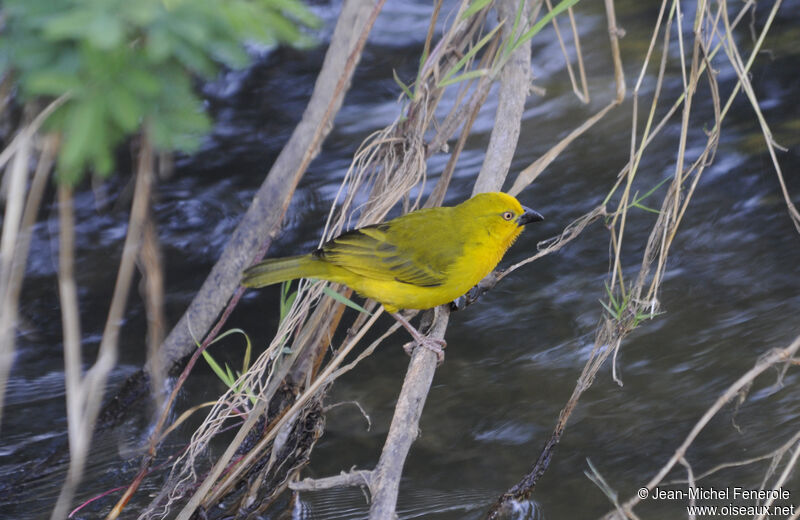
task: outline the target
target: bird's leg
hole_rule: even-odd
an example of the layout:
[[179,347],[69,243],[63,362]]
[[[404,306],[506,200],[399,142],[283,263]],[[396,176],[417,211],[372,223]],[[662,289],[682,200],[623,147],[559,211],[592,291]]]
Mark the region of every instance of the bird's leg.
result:
[[437,364],[441,364],[444,359],[444,349],[446,346],[446,341],[442,339],[432,338],[424,335],[410,324],[411,323],[398,312],[391,314],[411,335],[414,339],[414,343],[407,343],[404,347],[408,355],[412,354],[414,345],[418,345],[433,351],[437,356]]

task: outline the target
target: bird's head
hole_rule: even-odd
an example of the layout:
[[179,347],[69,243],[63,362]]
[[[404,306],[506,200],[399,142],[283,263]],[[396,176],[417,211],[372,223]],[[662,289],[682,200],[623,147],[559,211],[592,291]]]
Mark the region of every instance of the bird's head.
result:
[[485,232],[501,242],[505,249],[512,244],[526,224],[541,221],[545,218],[535,211],[522,205],[515,197],[501,192],[490,192],[476,195],[458,206],[459,210],[467,218],[471,220],[482,230],[478,233]]

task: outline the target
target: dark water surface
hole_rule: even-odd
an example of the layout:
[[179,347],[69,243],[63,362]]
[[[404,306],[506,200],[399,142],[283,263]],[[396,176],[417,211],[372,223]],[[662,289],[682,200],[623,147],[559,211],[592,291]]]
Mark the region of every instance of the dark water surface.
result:
[[[622,500],[634,495],[670,457],[706,409],[766,351],[788,345],[800,331],[800,238],[791,224],[752,109],[741,93],[725,122],[715,163],[705,172],[675,240],[660,298],[665,314],[645,323],[624,342],[617,362],[624,386],[615,385],[607,363],[576,409],[550,468],[533,494],[540,516],[549,519],[596,518],[611,508],[608,498],[584,474],[590,460]],[[404,474],[398,506],[401,518],[481,519],[489,504],[526,472],[547,439],[591,350],[609,263],[608,231],[597,223],[569,246],[520,270],[472,307],[451,317],[446,361],[438,370]],[[223,75],[204,91],[218,124],[197,156],[178,159],[176,175],[160,184],[155,210],[166,263],[168,319],[176,320],[204,279],[304,109],[324,53],[324,46],[308,52],[286,49],[263,51],[253,68]],[[269,253],[274,256],[310,250],[317,242],[327,212],[355,149],[369,133],[391,122],[400,112],[392,69],[405,79],[413,77],[432,8],[426,2],[389,2],[379,19],[335,127],[296,193],[283,233]],[[13,478],[23,462],[42,458],[54,441],[66,439],[60,318],[55,277],[57,220],[52,199],[37,226],[21,310],[25,320],[7,396],[0,448],[0,479]],[[545,222],[529,228],[505,258],[504,266],[530,255],[539,240],[552,236],[603,199],[629,154],[631,101],[627,101],[563,153],[519,199],[547,216]],[[534,73],[546,96],[530,98],[511,177],[614,97],[605,16],[598,2],[577,9],[592,99],[589,107],[576,103],[551,28],[540,34],[533,46]],[[358,401],[371,418],[371,430],[354,405],[334,408],[304,476],[328,476],[353,467],[370,468],[377,461],[408,360],[400,347],[407,339],[399,334],[336,384],[328,402]],[[687,457],[696,475],[721,463],[751,458],[772,451],[800,428],[797,369],[775,389],[775,370],[758,379],[741,407],[725,406],[691,447]],[[778,155],[796,204],[800,201],[800,152],[798,1],[784,3],[751,78],[777,142],[790,149]],[[78,193],[78,276],[86,359],[93,359],[98,346],[126,229],[127,213],[110,205],[97,209],[98,195],[89,190]],[[148,433],[146,418],[133,418],[123,428],[96,441],[80,496],[83,500],[127,482],[138,464],[137,452]],[[621,43],[630,93],[658,11],[657,2],[618,2],[619,23],[627,33]],[[468,197],[494,121],[495,98],[489,98],[462,155],[448,202]],[[268,343],[277,321],[277,291],[249,292],[229,323],[246,329],[257,346]],[[138,295],[131,297],[122,336],[120,361],[109,382],[112,389],[143,364],[146,318]],[[63,477],[60,472],[32,483],[20,497],[0,497],[0,514],[12,519],[47,517]],[[359,489],[302,495],[305,519],[366,518],[368,507]],[[680,120],[677,116],[644,156],[636,189],[645,191],[674,171]],[[635,276],[653,215],[631,212],[623,258],[627,278]],[[700,482],[706,488],[759,487],[767,466],[763,463],[724,470]],[[215,399],[225,388],[206,367],[197,368],[179,406]],[[652,519],[683,518],[685,501],[648,501],[636,511]],[[682,88],[676,42],[665,83],[664,100],[673,101]],[[709,103],[697,105],[690,147],[714,119]],[[735,79],[723,58],[718,58],[720,88],[726,97]],[[319,37],[327,40],[340,5],[315,7],[328,24]],[[783,487],[791,492],[791,503],[800,504],[800,477],[795,473]],[[229,354],[214,354],[238,366],[242,346],[232,340]],[[447,159],[442,155],[430,159],[429,174],[438,177]],[[737,33],[743,53],[752,48],[746,22]],[[111,502],[100,500],[85,518],[105,513]],[[172,442],[177,451],[192,432],[185,428]],[[760,29],[770,6],[759,5],[755,25]],[[117,179],[106,190],[115,197],[128,181]],[[140,505],[158,483],[152,481],[140,494]],[[642,90],[652,92],[652,76]],[[686,478],[682,468],[670,477]]]

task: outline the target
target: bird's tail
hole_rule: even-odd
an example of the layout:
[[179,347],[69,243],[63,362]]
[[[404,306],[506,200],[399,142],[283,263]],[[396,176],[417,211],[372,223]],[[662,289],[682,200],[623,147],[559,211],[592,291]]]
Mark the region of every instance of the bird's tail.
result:
[[327,265],[310,255],[268,259],[248,268],[243,272],[242,285],[257,288],[299,278],[308,278],[323,277],[327,271]]

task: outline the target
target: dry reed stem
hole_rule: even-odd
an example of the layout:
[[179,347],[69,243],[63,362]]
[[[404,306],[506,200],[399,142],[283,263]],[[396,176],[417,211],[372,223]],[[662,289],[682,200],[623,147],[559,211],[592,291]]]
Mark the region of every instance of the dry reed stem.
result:
[[74,273],[74,216],[72,190],[64,185],[58,187],[59,235],[59,266],[58,270],[59,292],[62,321],[65,370],[66,401],[68,425],[68,435],[71,459],[66,480],[62,488],[51,518],[58,520],[65,517],[82,472],[88,446],[86,440],[81,439],[82,427],[81,420],[81,339],[78,296]]
[[[418,347],[413,351],[402,387],[397,401],[387,437],[378,462],[371,475],[370,488],[372,499],[369,518],[373,520],[380,520],[394,517],[402,470],[409,450],[419,433],[419,421],[437,366],[437,355],[429,349]],[[443,339],[448,324],[449,310],[445,305],[436,309],[436,315],[428,336],[435,339]]]
[[97,357],[93,365],[82,376],[81,347],[77,292],[74,276],[74,218],[71,189],[61,186],[59,192],[60,238],[61,246],[59,250],[59,282],[64,333],[65,374],[70,460],[67,476],[50,518],[57,519],[66,517],[75,491],[81,480],[108,375],[115,365],[117,354],[117,340],[135,264],[135,259],[140,243],[149,202],[153,171],[153,159],[152,150],[146,135],[143,135],[136,178],[136,187],[125,241],[109,312]]
[[[108,315],[96,360],[81,378],[80,343],[76,352],[71,339],[69,349],[65,341],[65,373],[67,380],[67,395],[70,450],[70,466],[67,479],[52,514],[53,520],[65,517],[75,489],[81,478],[94,427],[100,408],[107,378],[116,363],[118,337],[135,266],[135,261],[140,245],[149,204],[150,194],[153,178],[153,154],[146,131],[142,137],[135,191],[127,232]],[[65,315],[65,336],[69,327],[71,337],[75,332],[71,321],[77,320],[78,303],[76,298],[71,298],[67,289],[67,300],[62,302],[62,312],[69,313]],[[70,214],[66,215],[61,227],[74,226],[74,220],[71,214],[71,192],[67,192],[64,201],[68,203]],[[64,238],[69,256],[75,255],[72,245],[74,238],[68,234]],[[69,281],[70,272],[65,268],[65,275]]]
[[[571,397],[565,406],[550,438],[529,471],[514,486],[501,496],[488,512],[487,518],[499,518],[516,500],[525,499],[530,495],[538,480],[548,467],[567,422],[583,391],[590,386],[596,372],[605,358],[595,359],[598,349],[596,345]],[[576,138],[587,130],[611,109],[621,103],[624,98],[626,90],[618,42],[619,34],[613,1],[608,0],[605,4],[616,84],[616,98],[599,112],[590,118],[525,170],[518,175],[510,192],[514,194],[520,191],[537,177],[542,170]],[[601,206],[576,221],[565,229],[558,241],[551,245],[549,249],[556,250],[577,236],[590,223],[604,213],[605,209]],[[546,253],[544,251],[510,268],[497,279],[530,262]]]
[[[48,163],[53,161],[47,154],[53,153],[46,139],[45,154],[40,156],[40,163],[27,201],[24,196],[28,175],[28,168],[37,132],[46,120],[69,96],[63,95],[51,103],[40,112],[14,136],[11,142],[0,154],[0,168],[4,167],[9,160],[13,160],[3,179],[8,188],[0,238],[0,302],[3,306],[0,310],[0,426],[2,422],[5,392],[10,371],[14,360],[16,325],[19,297],[30,240],[29,230],[41,199],[44,179],[41,177],[50,170]],[[10,80],[7,74],[3,84]]]
[[[568,8],[568,12],[573,39],[573,44],[575,47],[579,70],[581,84],[579,88],[575,76],[569,55],[566,47],[556,17],[551,22],[553,27],[564,59],[571,85],[576,96],[581,102],[585,104],[589,102],[588,88],[582,54],[580,48],[580,42],[572,8]],[[551,0],[545,0],[549,12],[553,9]]]
[[12,262],[7,274],[0,271],[0,300],[2,304],[0,308],[0,421],[1,421],[5,390],[9,372],[14,359],[16,327],[20,298],[32,235],[32,228],[35,223],[53,163],[59,146],[57,137],[50,135],[43,139],[43,149],[39,155],[35,172],[29,188],[14,249]]
[[[625,319],[632,319],[642,305],[649,305],[651,315],[656,309],[655,295],[666,263],[666,256],[681,219],[687,208],[702,171],[710,162],[718,141],[718,132],[724,113],[720,108],[717,85],[714,76],[707,71],[708,61],[721,44],[712,51],[701,37],[702,31],[697,30],[693,51],[692,69],[687,85],[691,90],[683,95],[679,102],[688,98],[689,103],[684,103],[683,140],[687,134],[688,109],[700,75],[705,71],[709,81],[715,115],[715,124],[702,154],[685,173],[681,167],[676,169],[676,180],[664,200],[664,207],[650,237],[637,284],[631,290],[636,296],[633,300],[634,308]],[[619,325],[607,320],[598,331],[595,346],[572,396],[562,411],[553,435],[540,456],[541,463],[546,464],[580,395],[592,383],[594,376],[610,353],[616,354],[623,338],[630,329],[630,325]],[[623,210],[616,213],[615,217],[621,213],[623,220],[628,208],[627,200],[632,179],[630,174],[635,171],[644,148],[662,127],[666,117],[650,136],[648,134],[661,86],[669,41],[668,37],[673,11],[671,11],[664,40],[664,51],[657,81],[656,93],[640,149],[634,154],[635,140],[632,136],[632,158],[622,173],[628,173],[626,191],[620,204]],[[655,254],[658,250],[658,265],[646,300],[642,302],[639,297]],[[634,92],[636,98],[654,45],[666,3],[663,3],[644,65]],[[622,272],[618,257],[621,236],[625,228],[621,226],[619,234],[612,233],[611,241],[616,254],[615,265],[612,271],[612,279]],[[684,179],[693,174],[692,182],[680,205],[678,201]],[[636,131],[636,99],[634,104],[633,135]],[[703,15],[696,20],[696,27],[702,26]],[[740,20],[744,11],[740,11],[735,24]],[[685,149],[685,141],[681,142],[681,150]],[[679,153],[679,164],[684,154]],[[760,42],[766,32],[762,32]],[[765,31],[770,27],[768,21]],[[700,58],[701,48],[704,56]]]
[[0,273],[0,286],[4,286],[0,291],[0,300],[2,304],[0,311],[0,421],[2,421],[4,396],[9,372],[14,361],[14,355],[17,329],[16,325],[19,308],[19,300],[31,243],[31,232],[41,205],[42,199],[58,148],[58,138],[51,135],[44,138],[44,144],[38,160],[25,203],[24,210],[14,251],[14,256],[8,274]]
[[[782,349],[773,349],[756,362],[754,366],[733,383],[720,395],[695,424],[684,440],[664,466],[659,470],[653,478],[644,485],[650,491],[660,484],[679,461],[686,456],[686,452],[712,418],[726,405],[748,388],[759,375],[778,364],[785,363],[800,350],[800,335],[790,345]],[[796,463],[800,451],[800,447],[794,451],[782,474],[773,487],[774,490],[783,483]],[[625,515],[631,514],[634,507],[643,500],[637,496],[634,496],[622,504]],[[605,520],[622,518],[615,510],[601,517]]]
[[[137,260],[142,276],[142,280],[140,284],[140,292],[145,305],[147,320],[147,358],[154,360],[153,363],[158,363],[158,350],[165,336],[166,330],[166,321],[164,313],[164,281],[163,264],[156,226],[152,213],[148,211],[143,231],[142,244]],[[164,367],[151,373],[151,387],[156,400],[156,408],[160,409],[163,404],[163,396],[164,382],[161,378]]]
[[51,114],[65,102],[69,99],[70,94],[64,94],[52,102],[40,112],[37,115],[31,122],[20,130],[2,152],[0,152],[0,168],[3,168],[10,159],[15,155],[22,144],[37,135],[40,128]]
[[[698,481],[702,480],[707,477],[728,468],[738,467],[750,465],[770,459],[774,461],[778,461],[786,454],[791,447],[800,441],[800,430],[786,442],[777,448],[765,454],[746,459],[719,464],[699,474],[694,478]],[[679,479],[665,482],[664,485],[687,484],[685,480]],[[766,481],[765,477],[762,488]],[[770,466],[775,466],[774,462]]]
[[28,165],[32,151],[33,136],[26,133],[16,141],[18,147],[6,175],[6,179],[10,178],[0,241],[0,297],[5,304],[0,316],[0,386],[0,419],[1,421],[4,396],[9,374],[14,360],[17,306],[11,299],[10,288],[13,283],[12,279],[14,258],[23,214],[24,194],[28,173]]
[[[778,491],[785,485],[786,481],[797,465],[800,455],[800,443],[797,443],[789,460],[784,467],[783,471],[771,488],[772,491]],[[763,506],[768,509],[775,501],[775,494],[771,494]],[[755,520],[764,520],[766,514],[762,512]]]
[[[746,71],[749,67],[745,65],[732,36],[732,32],[725,8],[722,12],[726,30],[723,47],[739,79],[738,85],[742,86],[754,110],[762,132],[774,167],[776,172],[787,209],[795,229],[800,233],[800,214],[793,202],[786,186],[783,174],[775,152],[776,145],[768,125],[763,115]],[[772,22],[782,0],[776,0],[767,22],[767,28]],[[726,1],[722,0],[722,5],[726,6]]]
[[626,88],[619,47],[619,30],[616,24],[616,18],[613,0],[607,0],[605,6],[608,23],[608,30],[614,68],[614,74],[616,85],[616,94],[614,99],[607,105],[588,119],[530,165],[521,171],[517,176],[509,192],[512,195],[517,195],[526,187],[536,180],[546,167],[556,158],[575,140],[587,131],[607,114],[613,108],[619,105],[624,100]]
[[[445,168],[424,205],[425,208],[440,206],[443,202],[458,160],[475,121],[488,96],[492,82],[488,76],[482,76],[478,82],[465,110],[456,111],[456,108],[461,106],[462,96],[466,93],[467,85],[459,91],[452,113],[467,113],[466,120],[463,125],[457,142]],[[495,59],[500,40],[495,37],[477,67],[482,68]]]
[[[248,432],[243,426],[237,434],[237,438],[231,443],[224,454],[219,458],[207,477],[201,484],[190,500],[177,516],[177,520],[188,520],[206,495],[212,490],[212,486],[217,480]],[[225,486],[227,482],[236,482],[241,475],[244,468],[249,468],[249,462],[261,454],[262,450],[274,439],[280,429],[306,404],[307,400],[297,400],[291,407],[271,428],[269,433],[259,440],[258,444],[245,455],[227,475],[221,485]],[[334,358],[306,392],[309,397],[315,395],[318,390],[329,383],[328,377],[342,362],[349,352],[356,346],[358,342],[377,320],[382,313],[382,309],[375,313],[368,323],[361,330]],[[251,412],[248,422],[256,420],[259,414]]]
[[347,472],[343,472],[339,475],[317,479],[306,478],[300,481],[290,483],[288,487],[294,491],[317,491],[321,490],[345,487],[360,487],[365,486],[369,488],[372,478],[373,470],[363,470],[353,469]]

